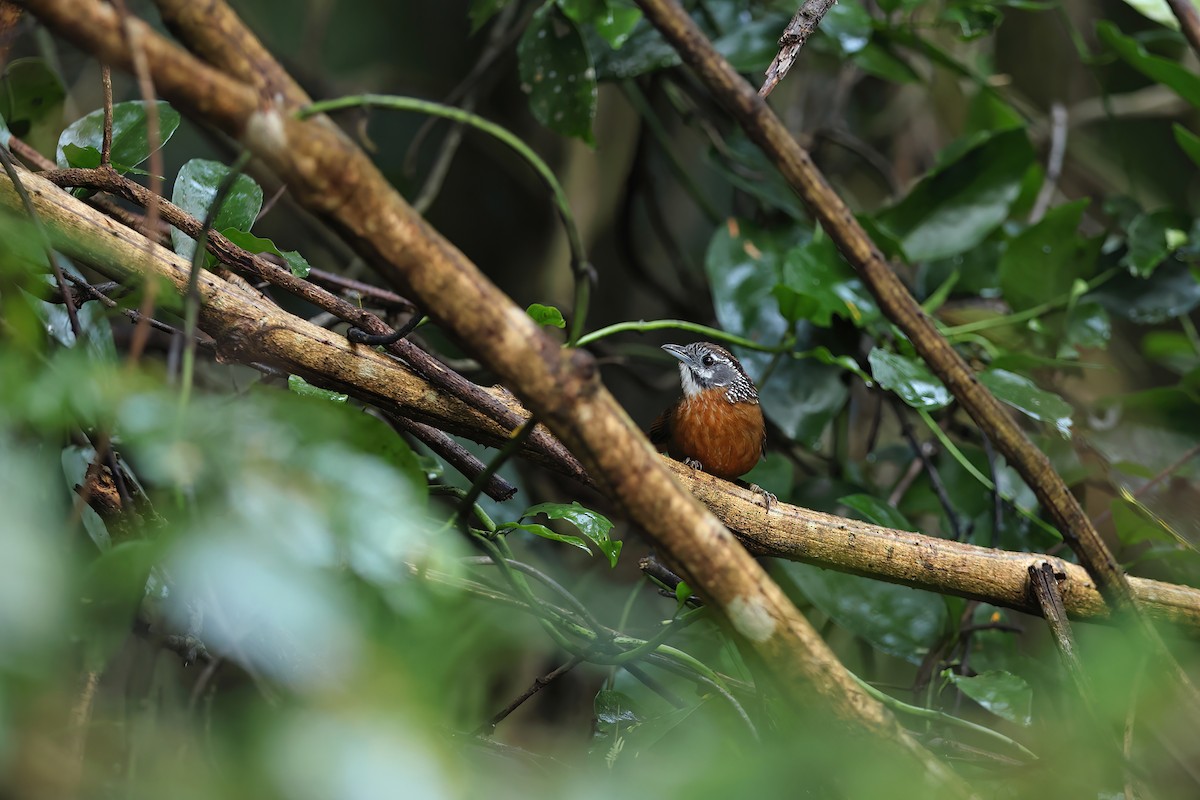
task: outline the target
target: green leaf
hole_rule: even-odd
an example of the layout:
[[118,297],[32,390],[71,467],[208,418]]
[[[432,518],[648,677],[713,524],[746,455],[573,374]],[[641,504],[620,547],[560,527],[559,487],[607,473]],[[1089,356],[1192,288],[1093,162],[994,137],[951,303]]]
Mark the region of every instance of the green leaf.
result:
[[1200,77],[1181,64],[1168,59],[1150,54],[1141,43],[1132,37],[1123,35],[1113,22],[1101,21],[1097,23],[1097,33],[1100,40],[1110,46],[1127,63],[1153,80],[1166,86],[1174,91],[1193,106],[1200,107]]
[[881,387],[892,391],[911,407],[926,410],[935,410],[947,406],[953,398],[947,389],[922,361],[886,351],[877,347],[869,353],[868,360],[874,377]]
[[615,567],[623,542],[610,539],[609,534],[613,526],[612,522],[602,515],[584,507],[576,500],[569,505],[556,503],[544,503],[527,508],[521,518],[530,518],[542,513],[551,519],[564,519],[573,524],[584,537],[604,553],[611,565]]
[[737,70],[743,72],[763,72],[778,52],[778,35],[788,23],[788,14],[769,13],[758,19],[753,19],[725,28],[726,32],[713,41],[713,47]]
[[588,545],[582,538],[575,536],[560,534],[544,525],[533,523],[525,523],[507,522],[497,526],[497,531],[522,530],[546,539],[571,545],[591,555],[592,552]]
[[868,521],[877,525],[898,530],[915,531],[916,529],[900,511],[874,496],[860,493],[841,497],[838,502],[858,512]]
[[[220,185],[230,171],[226,165],[211,160],[191,159],[182,166],[177,176],[172,195],[172,202],[201,222],[205,220]],[[225,231],[232,228],[242,231],[249,231],[262,207],[263,195],[261,187],[247,175],[239,173],[211,225],[214,230]],[[176,229],[172,229],[171,234],[175,251],[189,261],[195,252],[195,240]]]
[[299,376],[295,375],[288,375],[288,387],[290,391],[299,396],[317,398],[337,403],[347,403],[349,395],[320,388],[312,385]]
[[1185,242],[1188,221],[1181,212],[1169,208],[1150,213],[1139,214],[1130,224],[1127,232],[1128,250],[1119,263],[1132,273],[1141,277],[1148,277],[1171,253]]
[[637,704],[629,696],[619,691],[607,690],[601,690],[594,698],[594,714],[598,725],[606,727],[618,726],[625,729],[640,722],[641,716],[635,709]]
[[566,15],[581,25],[591,25],[612,49],[618,49],[625,43],[642,16],[639,10],[616,0],[557,0],[559,6]]
[[1071,434],[1073,407],[1057,394],[1040,389],[1029,378],[1001,369],[990,369],[978,375],[981,383],[1001,401],[1019,410],[1033,419],[1049,423],[1065,438],[1069,438]]
[[0,116],[6,121],[13,133],[40,152],[49,153],[54,146],[62,126],[66,92],[57,74],[40,58],[20,58],[9,63],[0,82]]
[[1075,233],[1089,200],[1084,199],[1052,208],[1042,220],[1012,238],[1000,259],[998,270],[999,281],[1005,299],[1013,310],[1023,310],[1069,292],[1077,279],[1090,277],[1094,270],[1101,239],[1084,240]]
[[468,12],[471,25],[471,34],[475,33],[493,16],[509,4],[512,0],[472,0]]
[[529,96],[530,109],[539,122],[561,134],[578,138],[590,145],[595,145],[592,129],[598,91],[591,57],[575,23],[560,13],[554,4],[544,6],[536,12],[518,45],[519,70],[522,90]]
[[900,241],[909,260],[920,261],[947,257],[969,250],[981,242],[1008,217],[1010,207],[1019,195],[1024,174],[1034,163],[1034,155],[1024,129],[1010,129],[971,137],[946,151],[936,168],[922,177],[906,197],[876,217],[879,225]]
[[783,282],[771,291],[779,303],[781,313],[792,322],[805,319],[823,327],[830,326],[835,315],[849,320],[859,327],[879,318],[879,311],[872,296],[829,238],[821,237],[788,252],[783,263]]
[[1076,356],[1075,348],[1104,348],[1112,336],[1112,327],[1110,317],[1106,309],[1095,302],[1081,302],[1075,304],[1068,312],[1063,345],[1059,352],[1060,356]]
[[557,307],[534,303],[527,308],[527,312],[532,319],[540,325],[559,328],[565,328],[566,323],[562,314]]
[[90,169],[99,167],[102,161],[102,154],[100,150],[91,146],[83,147],[73,144],[66,144],[63,148],[63,155],[70,167]]
[[691,588],[686,582],[681,580],[676,587],[675,591],[675,595],[677,602],[677,610],[682,608],[686,601],[692,597],[694,593]]
[[[113,128],[111,157],[114,168],[126,172],[145,161],[153,151],[149,147],[145,105],[140,100],[113,104]],[[90,113],[68,126],[59,137],[56,161],[61,169],[69,166],[64,151],[65,146],[71,144],[81,148],[91,147],[101,152],[103,136],[103,110],[99,109]],[[156,101],[160,138],[156,150],[168,142],[180,124],[180,114],[164,101]]]
[[1190,311],[1200,303],[1200,283],[1186,265],[1168,261],[1155,270],[1150,278],[1144,279],[1122,273],[1102,287],[1086,295],[1085,299],[1099,303],[1110,311],[1139,324],[1157,324]]
[[806,564],[788,562],[779,565],[797,584],[806,597],[819,609],[848,631],[864,639],[879,650],[914,663],[919,663],[940,638],[947,625],[946,606],[941,596],[933,593],[824,569]]
[[[777,342],[787,335],[793,326],[783,316],[771,294],[774,287],[782,281],[782,265],[787,251],[807,240],[807,229],[789,224],[780,231],[767,231],[743,220],[731,219],[715,231],[706,255],[705,265],[717,318],[724,329],[756,341]],[[848,396],[841,369],[808,360],[785,359],[778,364],[771,380],[759,393],[764,413],[790,437],[811,446],[820,438],[830,420],[843,406]],[[771,354],[734,349],[742,364],[751,375],[761,375],[772,359]]]
[[1173,124],[1173,131],[1176,141],[1184,152],[1192,161],[1195,165],[1200,166],[1200,137],[1190,131],[1178,123]]
[[869,388],[873,384],[873,377],[859,367],[858,363],[853,357],[845,355],[835,355],[826,346],[819,346],[810,349],[792,354],[797,358],[812,358],[823,364],[839,367],[854,374],[863,380]]
[[1029,726],[1032,721],[1032,689],[1023,678],[1005,671],[988,671],[975,676],[960,676],[946,669],[942,675],[966,695],[997,716],[1022,726]]
[[258,237],[237,228],[230,227],[220,231],[223,235],[235,244],[251,253],[271,253],[284,259],[292,273],[298,277],[307,278],[311,269],[310,263],[296,251],[281,251],[272,240]]

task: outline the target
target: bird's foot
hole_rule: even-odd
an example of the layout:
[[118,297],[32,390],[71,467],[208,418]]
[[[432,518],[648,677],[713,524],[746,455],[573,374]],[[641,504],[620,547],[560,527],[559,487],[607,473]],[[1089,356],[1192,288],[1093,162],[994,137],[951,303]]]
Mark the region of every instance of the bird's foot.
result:
[[683,458],[683,463],[692,468],[698,470],[703,471],[703,464],[699,461],[695,459],[688,457]]
[[764,489],[757,484],[747,482],[739,479],[737,483],[743,487],[759,495],[763,500],[765,510],[770,510],[772,504],[777,502],[777,497],[772,493]]

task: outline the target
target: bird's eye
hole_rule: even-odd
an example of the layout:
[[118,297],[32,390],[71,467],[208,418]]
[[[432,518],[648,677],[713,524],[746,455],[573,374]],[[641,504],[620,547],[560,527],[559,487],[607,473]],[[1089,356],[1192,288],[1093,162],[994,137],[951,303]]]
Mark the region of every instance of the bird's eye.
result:
[[707,354],[702,357],[701,361],[702,365],[706,367],[710,367],[714,365],[715,361],[714,357],[711,354]]

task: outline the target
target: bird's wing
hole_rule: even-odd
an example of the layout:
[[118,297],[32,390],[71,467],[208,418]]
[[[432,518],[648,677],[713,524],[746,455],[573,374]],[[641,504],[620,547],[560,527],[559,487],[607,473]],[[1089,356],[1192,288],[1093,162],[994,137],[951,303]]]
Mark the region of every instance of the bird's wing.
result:
[[666,445],[669,439],[671,417],[675,409],[674,405],[658,415],[650,427],[648,435],[651,443],[659,447],[660,449]]

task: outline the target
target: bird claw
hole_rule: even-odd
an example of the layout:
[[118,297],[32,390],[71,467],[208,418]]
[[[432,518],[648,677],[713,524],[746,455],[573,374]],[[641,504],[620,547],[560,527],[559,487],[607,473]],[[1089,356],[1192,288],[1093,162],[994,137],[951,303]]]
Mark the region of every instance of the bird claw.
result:
[[760,486],[753,483],[749,483],[748,488],[763,498],[765,510],[770,510],[772,504],[777,502],[777,497],[772,493],[764,489]]
[[703,466],[701,462],[695,459],[686,456],[683,460],[684,464],[694,469],[698,470],[703,471]]

